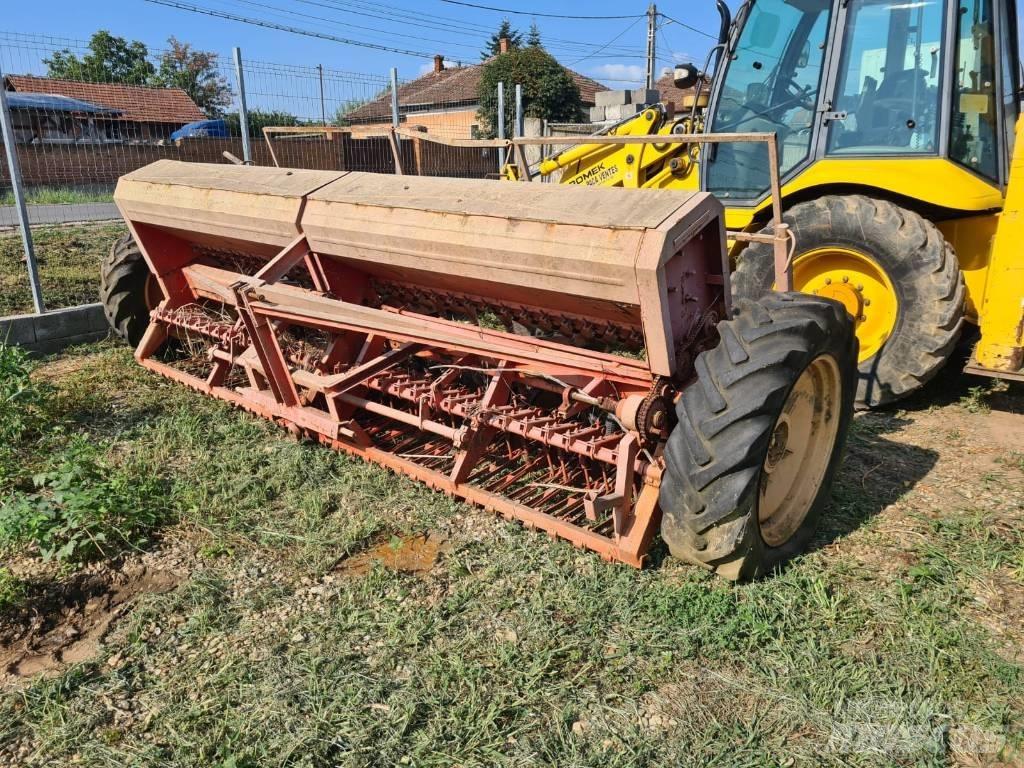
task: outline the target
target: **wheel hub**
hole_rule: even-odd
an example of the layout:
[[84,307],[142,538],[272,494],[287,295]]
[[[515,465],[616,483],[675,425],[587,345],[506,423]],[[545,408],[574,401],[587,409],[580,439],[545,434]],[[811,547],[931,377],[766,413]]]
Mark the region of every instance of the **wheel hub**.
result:
[[796,290],[839,301],[856,321],[856,332],[860,345],[859,362],[864,362],[877,354],[894,331],[898,314],[898,298],[892,283],[883,268],[869,255],[856,249],[836,246],[827,246],[806,251],[795,258],[793,264],[793,284]]
[[814,294],[835,300],[843,304],[849,314],[859,322],[863,314],[864,304],[864,298],[862,290],[858,290],[856,286],[848,283],[832,283],[826,284],[821,288],[814,290]]

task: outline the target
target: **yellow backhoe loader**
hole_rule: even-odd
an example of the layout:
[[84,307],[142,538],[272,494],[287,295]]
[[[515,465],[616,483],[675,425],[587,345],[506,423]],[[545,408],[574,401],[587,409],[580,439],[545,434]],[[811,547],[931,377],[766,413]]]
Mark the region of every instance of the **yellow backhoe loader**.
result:
[[[732,22],[722,2],[723,32],[705,67],[714,70],[709,94],[701,92],[704,81],[692,64],[677,68],[677,85],[695,89],[686,105],[654,105],[606,130],[609,135],[649,135],[698,132],[771,132],[777,135],[786,221],[795,237],[793,276],[795,289],[840,300],[855,319],[860,345],[858,401],[875,407],[908,395],[937,374],[959,340],[965,321],[980,326],[981,335],[967,368],[972,373],[1021,379],[1024,362],[1024,143],[1018,137],[1020,79],[1015,4],[1007,0],[931,0],[923,3],[882,0],[747,0]],[[560,172],[560,183],[710,191],[725,202],[729,229],[771,232],[767,151],[763,144],[704,145],[641,145],[577,145],[542,161],[537,169],[542,177]],[[735,243],[734,296],[755,298],[772,288],[774,271],[770,245]]]

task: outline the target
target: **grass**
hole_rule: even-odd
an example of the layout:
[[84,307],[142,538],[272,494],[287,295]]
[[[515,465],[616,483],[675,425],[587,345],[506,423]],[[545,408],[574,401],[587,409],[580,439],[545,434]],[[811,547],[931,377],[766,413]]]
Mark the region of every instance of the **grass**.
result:
[[[99,262],[114,241],[127,230],[122,223],[98,223],[89,225],[33,227],[33,237],[44,301],[48,310],[98,301]],[[32,302],[21,239],[17,231],[0,233],[0,316],[32,312]]]
[[[964,465],[971,458],[948,446],[949,420],[980,417],[955,402],[919,413],[871,413],[858,418],[831,511],[815,549],[776,577],[738,588],[658,554],[659,567],[635,572],[489,516],[371,465],[292,439],[270,425],[144,373],[125,348],[103,343],[61,360],[40,372],[55,387],[47,406],[50,429],[22,437],[6,474],[21,486],[86,439],[109,466],[159,480],[166,519],[150,547],[188,573],[177,590],[141,599],[107,637],[104,655],[0,698],[0,745],[10,744],[22,765],[163,766],[737,765],[945,765],[984,749],[1020,761],[1024,677],[1019,650],[1000,632],[1019,621],[1021,605],[990,603],[993,589],[1007,599],[1024,595],[1024,492],[1019,468],[1006,463],[984,477]],[[428,531],[447,540],[446,550],[427,573],[399,572],[377,565],[357,574],[337,566],[347,556]]]
[[[113,194],[111,189],[52,186],[29,187],[25,193],[26,203],[30,205],[35,204],[68,204],[102,202],[112,202]],[[14,205],[14,196],[11,190],[0,191],[0,205]]]

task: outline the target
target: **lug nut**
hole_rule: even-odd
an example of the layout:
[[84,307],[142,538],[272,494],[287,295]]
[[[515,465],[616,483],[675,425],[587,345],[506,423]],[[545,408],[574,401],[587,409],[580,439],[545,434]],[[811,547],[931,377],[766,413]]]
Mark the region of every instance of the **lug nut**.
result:
[[863,284],[857,284],[856,286],[856,290],[860,292],[861,292],[865,289],[864,288]]
[[829,285],[832,283],[832,279],[827,277],[826,277],[824,283],[825,281],[825,285]]
[[844,284],[849,282],[849,277],[847,276],[843,276],[842,279],[842,281]]
[[866,298],[865,298],[863,302],[864,306],[870,306],[871,304],[871,300]]

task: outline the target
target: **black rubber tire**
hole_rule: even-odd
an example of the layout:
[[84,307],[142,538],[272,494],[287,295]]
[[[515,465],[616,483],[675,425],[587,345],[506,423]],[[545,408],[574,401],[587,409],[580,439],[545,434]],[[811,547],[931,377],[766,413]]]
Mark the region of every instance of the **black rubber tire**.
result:
[[[851,319],[839,302],[797,293],[772,293],[755,301],[743,299],[736,302],[733,319],[719,323],[720,343],[696,358],[697,381],[683,392],[676,407],[678,423],[669,436],[664,452],[666,467],[660,491],[661,533],[672,555],[707,568],[733,581],[757,578],[805,549],[830,494],[831,484],[839,464],[852,415],[856,381],[857,343]],[[806,368],[821,355],[831,355],[838,366],[840,386],[839,402],[825,406],[837,409],[838,424],[833,451],[806,517],[787,541],[772,547],[763,540],[758,515],[758,502],[770,438],[792,388]]]
[[[796,237],[796,254],[827,246],[854,248],[871,257],[887,275],[897,295],[897,319],[892,334],[877,353],[859,364],[857,403],[861,407],[876,407],[891,403],[916,391],[939,372],[955,348],[964,324],[965,285],[955,253],[936,226],[919,215],[887,201],[857,195],[827,196],[794,206],[783,215]],[[753,243],[739,255],[732,279],[733,297],[755,298],[771,290],[774,280],[774,263],[771,245]]]
[[147,305],[146,292],[147,283],[150,273],[147,263],[129,232],[114,242],[108,254],[101,262],[100,277],[100,298],[106,318],[113,332],[134,347],[138,344],[150,321],[150,309]]

